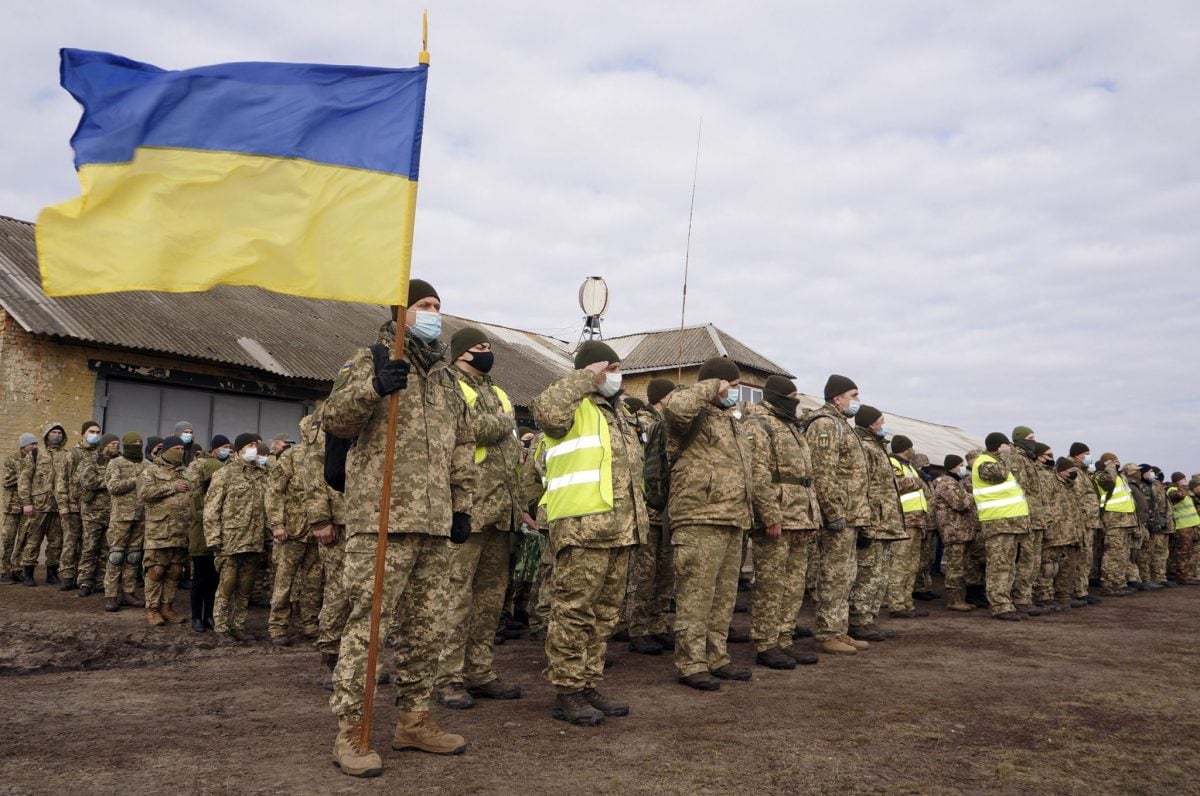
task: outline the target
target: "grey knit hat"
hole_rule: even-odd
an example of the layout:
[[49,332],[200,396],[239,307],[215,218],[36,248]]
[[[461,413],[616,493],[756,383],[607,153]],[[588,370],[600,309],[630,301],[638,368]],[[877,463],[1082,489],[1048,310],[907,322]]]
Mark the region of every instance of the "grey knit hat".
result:
[[21,434],[19,438],[19,448],[23,448],[28,445],[37,443],[37,438],[32,434],[27,432]]

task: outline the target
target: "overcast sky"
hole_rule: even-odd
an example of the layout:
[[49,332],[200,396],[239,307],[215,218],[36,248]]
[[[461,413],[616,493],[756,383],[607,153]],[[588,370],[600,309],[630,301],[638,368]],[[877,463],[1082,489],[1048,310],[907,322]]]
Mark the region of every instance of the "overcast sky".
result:
[[[438,285],[447,312],[576,339],[582,323],[575,295],[584,276],[605,276],[613,296],[603,330],[614,335],[677,325],[698,127],[703,119],[691,252],[687,322],[711,322],[791,370],[801,391],[819,394],[830,371],[854,377],[865,401],[888,411],[963,427],[975,436],[1028,424],[1061,455],[1074,440],[1171,470],[1200,471],[1200,147],[1200,6],[1194,2],[687,2],[431,3],[430,75],[413,271]],[[78,194],[68,142],[80,110],[57,83],[59,46],[106,50],[171,69],[246,59],[412,66],[419,48],[420,4],[405,2],[107,2],[11,4],[0,27],[0,214],[33,220],[41,207]]]

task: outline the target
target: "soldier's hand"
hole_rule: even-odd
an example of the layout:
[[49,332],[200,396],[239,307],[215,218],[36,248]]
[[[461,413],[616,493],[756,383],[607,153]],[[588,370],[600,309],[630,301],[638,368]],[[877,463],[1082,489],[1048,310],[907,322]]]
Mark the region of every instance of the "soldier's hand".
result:
[[314,527],[311,531],[314,538],[318,543],[326,545],[333,543],[335,540],[335,532],[332,523],[326,523],[325,525]]
[[35,514],[34,506],[30,505],[26,505],[22,507],[22,512],[24,516],[31,517]]
[[63,509],[58,512],[60,516],[60,517],[64,517],[68,515],[70,513],[69,509]]
[[722,379],[719,382],[718,391],[718,395],[723,397],[727,395],[731,385],[728,381]]
[[772,539],[779,539],[781,535],[781,529],[782,531],[781,523],[777,523],[766,527],[765,531],[768,537]]
[[539,523],[527,512],[522,514],[522,521],[530,528],[535,531],[540,531]]
[[404,360],[389,359],[377,370],[372,382],[373,389],[382,397],[400,390],[406,389],[410,365]]
[[286,541],[288,537],[286,529],[280,527],[272,529],[272,537],[276,543],[282,543]]
[[825,530],[832,532],[839,532],[844,530],[847,526],[846,520],[843,518],[838,518],[826,523]]
[[176,480],[174,483],[174,487],[177,492],[183,493],[188,491],[189,487],[188,483],[183,480]]
[[451,541],[456,544],[461,544],[469,539],[471,531],[471,519],[468,513],[455,511],[452,516],[451,532],[450,537]]
[[604,374],[610,363],[606,361],[601,361],[587,365],[584,369],[593,373],[595,383],[598,387],[603,384],[606,378]]

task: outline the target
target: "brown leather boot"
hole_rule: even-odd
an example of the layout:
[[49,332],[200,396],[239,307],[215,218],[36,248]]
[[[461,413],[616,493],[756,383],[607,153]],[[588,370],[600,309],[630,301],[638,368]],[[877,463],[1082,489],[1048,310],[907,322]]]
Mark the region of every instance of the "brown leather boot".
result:
[[843,643],[855,647],[856,650],[861,651],[868,649],[870,645],[869,642],[862,640],[853,638],[848,635],[844,635],[838,638]]
[[339,733],[335,739],[333,750],[333,762],[347,775],[365,778],[379,776],[383,771],[381,758],[373,749],[367,748],[362,751],[360,743],[361,723],[339,720]]
[[467,746],[466,740],[461,736],[444,732],[435,722],[428,711],[403,712],[399,714],[392,745],[393,750],[415,749],[437,754],[462,754]]
[[957,590],[947,590],[947,610],[963,612],[973,611],[976,607],[965,601],[963,593]]
[[172,607],[168,604],[165,604],[160,607],[159,612],[161,614],[162,618],[171,623],[182,623],[186,621],[186,618],[174,611]]
[[857,653],[857,648],[851,644],[844,641],[841,636],[826,640],[817,643],[817,650],[828,654],[853,655]]
[[162,626],[166,624],[166,622],[163,616],[158,609],[147,609],[147,621],[150,626]]

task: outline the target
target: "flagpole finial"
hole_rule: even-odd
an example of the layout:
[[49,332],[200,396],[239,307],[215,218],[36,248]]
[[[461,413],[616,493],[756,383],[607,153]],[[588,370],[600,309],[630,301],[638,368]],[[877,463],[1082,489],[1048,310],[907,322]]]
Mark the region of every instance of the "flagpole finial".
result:
[[423,11],[422,30],[422,48],[418,57],[419,63],[425,65],[429,65],[430,59],[428,48],[428,10]]

